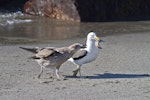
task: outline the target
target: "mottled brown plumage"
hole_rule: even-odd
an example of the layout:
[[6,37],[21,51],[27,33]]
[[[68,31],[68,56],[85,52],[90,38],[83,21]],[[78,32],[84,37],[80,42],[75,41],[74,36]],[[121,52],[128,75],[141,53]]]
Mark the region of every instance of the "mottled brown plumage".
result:
[[38,51],[33,53],[36,53],[35,56],[31,57],[34,59],[36,59],[36,60],[41,67],[41,70],[38,76],[38,78],[40,78],[42,73],[43,73],[43,68],[55,68],[55,72],[58,79],[62,79],[61,78],[59,74],[59,69],[62,64],[74,55],[74,53],[78,50],[84,46],[78,43],[75,43],[73,44],[68,47],[54,48],[56,47],[48,47],[37,50],[35,50],[35,48],[32,49],[34,50],[29,49],[31,48],[27,48],[21,47],[21,48],[28,51],[31,50],[29,51]]

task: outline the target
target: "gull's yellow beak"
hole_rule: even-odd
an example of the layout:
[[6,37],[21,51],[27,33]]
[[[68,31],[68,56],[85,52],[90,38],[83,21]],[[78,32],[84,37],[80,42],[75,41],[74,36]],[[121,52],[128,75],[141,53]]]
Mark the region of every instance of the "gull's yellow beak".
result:
[[101,39],[99,37],[95,37],[94,40],[99,41]]

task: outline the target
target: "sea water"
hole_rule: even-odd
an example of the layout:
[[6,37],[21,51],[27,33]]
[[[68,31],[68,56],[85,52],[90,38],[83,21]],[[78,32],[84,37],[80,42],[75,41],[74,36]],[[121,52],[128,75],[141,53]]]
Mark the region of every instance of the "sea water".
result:
[[22,12],[17,12],[15,13],[6,13],[0,14],[0,37],[11,37],[22,38],[39,39],[46,40],[50,39],[53,40],[62,39],[66,39],[70,38],[75,37],[78,35],[79,31],[80,23],[76,22],[62,21],[56,20],[52,20],[46,17],[32,16],[23,14]]
[[57,20],[53,20],[47,17],[43,17],[27,15],[22,13],[23,12],[17,11],[19,12],[11,13],[0,13],[0,37],[1,41],[6,39],[7,38],[11,39],[12,38],[19,39],[23,39],[23,38],[27,39],[31,39],[42,40],[42,41],[47,40],[54,40],[67,39],[79,37],[86,37],[89,31],[93,31],[97,33],[98,36],[102,36],[118,34],[124,34],[144,32],[149,32],[150,30],[150,21],[143,21],[117,22],[80,22],[82,23],[76,22],[67,21]]

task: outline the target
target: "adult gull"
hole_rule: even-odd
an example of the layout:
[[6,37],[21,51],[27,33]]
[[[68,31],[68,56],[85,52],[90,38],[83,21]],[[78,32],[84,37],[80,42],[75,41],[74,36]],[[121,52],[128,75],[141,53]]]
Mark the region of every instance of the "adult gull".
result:
[[95,32],[90,32],[87,36],[86,47],[84,48],[79,49],[69,60],[70,61],[76,65],[77,65],[77,69],[73,71],[73,76],[76,76],[79,71],[80,78],[81,77],[81,73],[80,69],[81,71],[81,66],[86,63],[89,63],[93,61],[97,58],[99,51],[99,49],[102,49],[100,45],[101,44],[99,43],[104,41],[102,40],[98,37],[97,36]]

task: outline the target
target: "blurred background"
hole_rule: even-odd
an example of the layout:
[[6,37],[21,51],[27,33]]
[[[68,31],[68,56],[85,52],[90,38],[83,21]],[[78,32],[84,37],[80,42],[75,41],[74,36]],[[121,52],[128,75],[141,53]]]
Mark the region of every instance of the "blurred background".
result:
[[50,40],[60,40],[65,39],[85,37],[90,30],[94,31],[100,36],[119,34],[141,33],[150,31],[150,0],[0,0],[0,42],[6,42],[11,39],[11,40],[15,40],[19,39],[20,43],[24,38],[24,41],[33,40],[41,41]]

